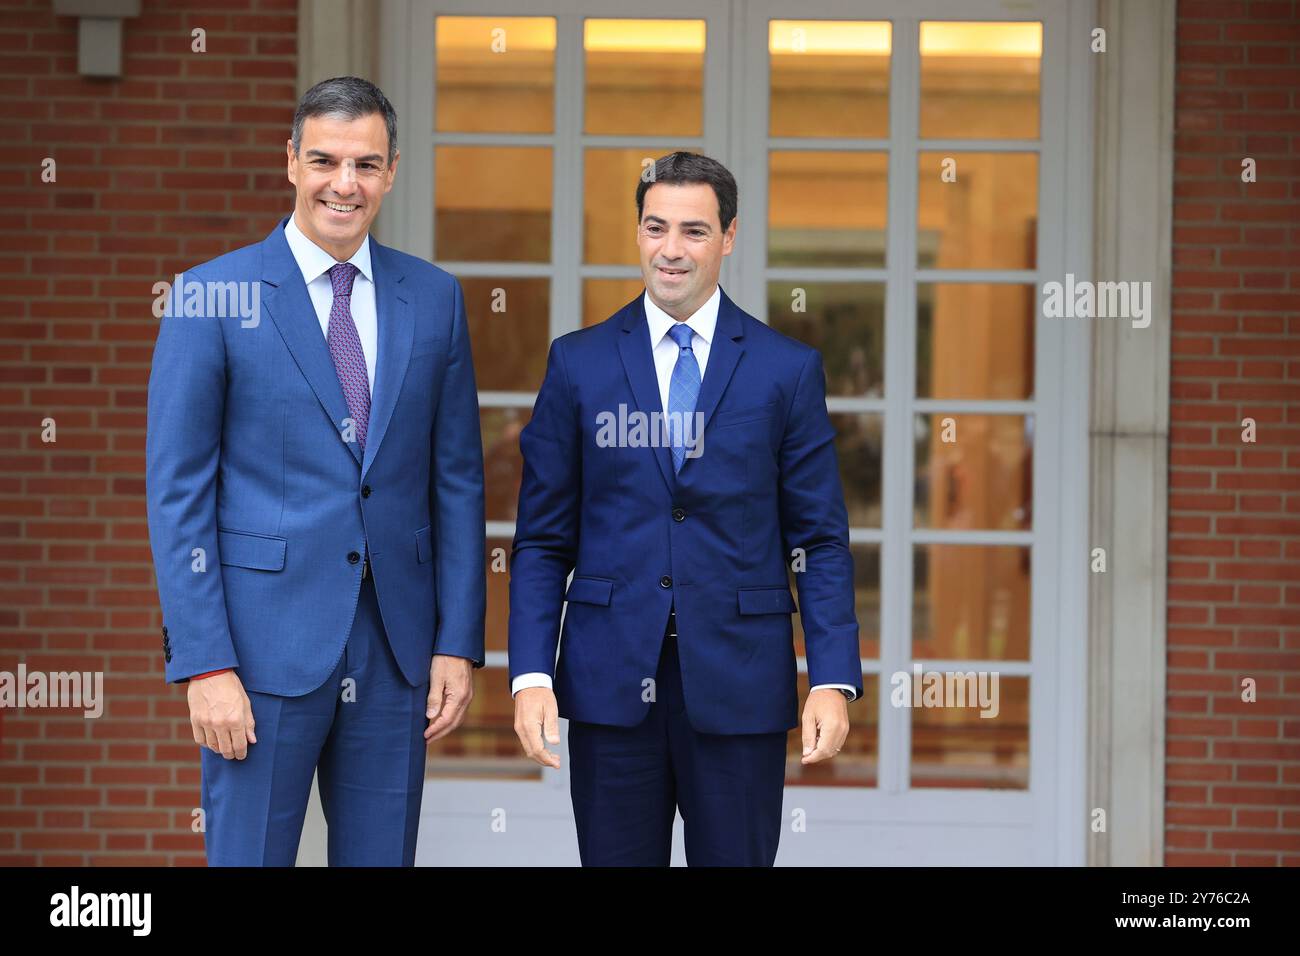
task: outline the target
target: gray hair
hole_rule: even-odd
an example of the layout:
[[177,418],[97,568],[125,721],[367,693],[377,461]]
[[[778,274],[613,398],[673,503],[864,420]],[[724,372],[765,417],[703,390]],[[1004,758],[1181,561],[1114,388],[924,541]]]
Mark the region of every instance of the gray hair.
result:
[[392,104],[378,87],[366,80],[355,76],[347,76],[322,80],[304,94],[298,105],[293,119],[291,139],[295,155],[300,153],[303,125],[308,117],[324,116],[352,120],[378,113],[382,115],[387,129],[388,143],[387,163],[391,166],[395,156],[397,145],[396,114]]

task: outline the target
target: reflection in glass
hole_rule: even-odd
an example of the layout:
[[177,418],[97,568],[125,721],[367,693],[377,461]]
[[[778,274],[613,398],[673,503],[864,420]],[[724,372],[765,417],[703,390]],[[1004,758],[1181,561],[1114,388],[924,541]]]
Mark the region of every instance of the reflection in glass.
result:
[[487,537],[485,548],[486,608],[485,629],[485,646],[487,651],[506,651],[508,646],[509,574],[512,539]]
[[439,261],[513,261],[550,262],[552,181],[552,156],[550,148],[443,146],[434,149],[435,203],[435,249]]
[[[918,268],[963,269],[1031,269],[1036,267],[1038,163],[1037,154],[1023,153],[924,152],[919,154]],[[945,172],[955,171],[954,181],[945,181]]]
[[463,723],[453,732],[428,745],[425,778],[481,778],[522,780],[541,780],[542,768],[523,755],[513,727],[514,703],[509,690],[508,671],[501,667],[485,667],[474,672],[475,691]]
[[[879,658],[880,651],[880,546],[876,544],[851,544],[850,549],[854,565],[855,613],[859,627],[860,657],[868,659]],[[796,656],[805,656],[806,652],[801,614],[793,616]],[[799,574],[790,569],[788,576],[792,593],[799,602],[797,587]]]
[[1030,651],[1030,547],[1017,545],[921,544],[914,547],[912,654],[918,658],[954,660],[1028,660]]
[[920,29],[921,60],[920,137],[927,138],[1035,139],[1039,134],[1039,96],[1042,43],[1042,23],[921,22]]
[[537,391],[543,379],[549,342],[549,278],[466,278],[460,280],[463,289],[477,386],[481,391]]
[[770,327],[819,349],[823,360],[827,382],[827,394],[831,396],[878,397],[883,393],[884,329],[884,285],[880,283],[836,283],[787,281],[768,282],[768,320]]
[[1035,290],[1032,285],[974,283],[920,283],[917,288],[917,395],[922,398],[1019,400],[1031,398],[1034,375]]
[[[844,786],[849,787],[876,787],[878,782],[879,724],[879,677],[874,674],[862,674],[864,696],[848,705],[850,728],[840,753],[832,759],[809,765],[802,765],[802,739],[798,728],[787,735],[786,785]],[[807,698],[809,688],[808,675],[802,672],[798,677],[798,697],[801,709]]]
[[703,131],[703,77],[706,28],[704,20],[625,19],[587,19],[584,24],[586,98],[584,132],[594,135],[700,136]]
[[519,435],[531,416],[531,409],[520,407],[480,407],[481,431],[484,455],[486,521],[514,521],[517,513],[518,497],[522,474],[522,458],[519,447]]
[[892,26],[887,22],[811,21],[774,20],[768,25],[771,80],[770,111],[770,135],[776,137],[835,137],[886,138],[888,134],[888,88]]
[[611,317],[644,291],[644,285],[641,279],[588,279],[583,281],[583,326],[589,326],[597,324]]
[[997,716],[982,717],[980,704],[964,707],[915,707],[911,709],[911,788],[1027,789],[1029,785],[1029,677],[999,675],[996,686],[988,679],[985,685],[987,693],[996,688]]
[[887,155],[883,153],[806,151],[772,151],[769,155],[770,170],[769,193],[768,265],[772,267],[795,266],[834,267],[881,267],[885,262],[887,190]]
[[883,440],[883,416],[878,413],[836,413],[829,415],[836,432],[835,445],[850,527],[877,528],[881,526],[881,488]]
[[951,529],[1024,530],[1031,528],[1033,417],[947,412],[940,414],[918,414],[915,419],[915,440],[916,468],[914,506],[915,527]]
[[549,133],[553,128],[554,66],[557,27],[553,18],[519,17],[465,17],[443,16],[436,18],[435,131],[476,132]]
[[[639,148],[607,149],[586,149],[584,156],[584,261],[593,264],[614,264],[637,265],[639,261],[636,192],[642,175],[651,169],[655,160],[672,152],[675,148]],[[698,148],[687,151],[698,153]]]

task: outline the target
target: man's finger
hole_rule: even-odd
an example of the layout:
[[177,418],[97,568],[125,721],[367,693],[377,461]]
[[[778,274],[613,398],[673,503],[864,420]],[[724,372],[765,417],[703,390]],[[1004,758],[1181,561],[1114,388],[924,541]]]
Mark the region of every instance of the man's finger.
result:
[[802,753],[805,758],[814,750],[817,737],[816,720],[811,708],[805,707],[802,722]]

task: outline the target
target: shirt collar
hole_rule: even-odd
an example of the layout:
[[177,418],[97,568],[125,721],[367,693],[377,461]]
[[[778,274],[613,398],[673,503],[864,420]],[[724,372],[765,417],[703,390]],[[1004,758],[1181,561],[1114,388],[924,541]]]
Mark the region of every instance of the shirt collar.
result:
[[[720,286],[715,286],[713,293],[709,299],[693,314],[685,321],[694,333],[700,335],[706,344],[710,344],[715,331],[720,303]],[[677,321],[657,306],[646,291],[643,296],[645,310],[648,322],[652,349],[656,348],[671,328]]]
[[[285,237],[292,253],[303,275],[304,281],[308,285],[338,263],[333,256],[308,238],[297,226],[295,216],[291,214],[284,229]],[[367,280],[373,282],[369,236],[367,235],[360,246],[349,260]]]

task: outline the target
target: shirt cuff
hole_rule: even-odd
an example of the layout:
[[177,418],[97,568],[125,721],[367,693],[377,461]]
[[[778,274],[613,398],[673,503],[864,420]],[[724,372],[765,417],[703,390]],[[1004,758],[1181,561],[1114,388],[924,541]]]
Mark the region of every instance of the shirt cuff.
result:
[[512,698],[523,689],[534,687],[544,687],[548,689],[553,689],[553,682],[550,676],[541,672],[532,672],[519,675],[513,680],[511,688]]
[[849,685],[841,684],[820,684],[810,688],[810,693],[817,690],[830,688],[843,690],[848,692],[847,700],[850,702],[857,699],[856,689]]
[[197,680],[223,673],[233,670],[233,668],[225,668],[195,675],[193,675],[187,679],[189,680]]

